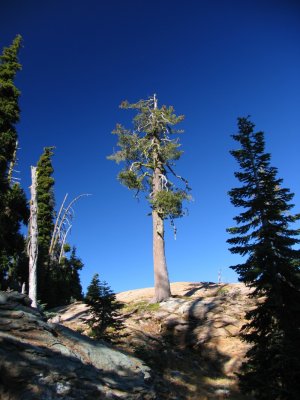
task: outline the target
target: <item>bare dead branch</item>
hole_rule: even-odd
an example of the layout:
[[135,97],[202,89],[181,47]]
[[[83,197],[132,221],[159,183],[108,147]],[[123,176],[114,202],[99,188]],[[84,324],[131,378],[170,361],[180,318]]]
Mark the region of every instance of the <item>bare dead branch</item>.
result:
[[59,261],[63,255],[62,250],[66,240],[66,238],[72,226],[72,220],[75,213],[72,206],[77,201],[84,196],[90,196],[91,194],[84,193],[76,197],[69,203],[67,207],[64,207],[64,205],[68,195],[66,194],[57,217],[51,243],[49,250],[49,254],[53,260],[55,257],[55,250],[59,243],[60,249]]
[[68,194],[66,194],[62,203],[58,214],[56,220],[53,232],[49,249],[49,255],[52,255],[54,249],[55,241],[57,236],[58,224],[60,220],[62,212],[63,211],[65,202],[68,196]]

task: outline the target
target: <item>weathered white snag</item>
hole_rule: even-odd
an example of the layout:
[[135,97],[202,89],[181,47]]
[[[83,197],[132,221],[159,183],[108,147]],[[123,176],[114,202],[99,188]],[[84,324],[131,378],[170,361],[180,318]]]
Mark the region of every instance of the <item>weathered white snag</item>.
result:
[[28,253],[29,259],[29,297],[32,301],[32,307],[37,307],[37,269],[38,247],[38,235],[37,212],[38,209],[37,204],[37,168],[33,166],[31,168],[31,175],[32,183],[30,189],[31,194],[30,207],[29,237]]

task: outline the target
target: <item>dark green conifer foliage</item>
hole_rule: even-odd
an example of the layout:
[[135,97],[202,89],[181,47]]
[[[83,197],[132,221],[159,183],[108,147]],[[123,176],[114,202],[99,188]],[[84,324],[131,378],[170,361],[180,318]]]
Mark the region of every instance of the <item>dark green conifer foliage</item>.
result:
[[77,258],[75,246],[71,249],[69,245],[65,245],[65,253],[71,253],[68,257],[66,256],[61,260],[60,264],[54,264],[52,261],[50,278],[52,287],[51,286],[51,291],[48,291],[48,296],[47,300],[48,308],[69,304],[74,301],[78,301],[83,300],[82,288],[80,282],[79,272],[83,267],[84,265],[78,256]]
[[54,226],[55,211],[54,188],[53,167],[52,165],[53,147],[46,147],[37,164],[37,192],[38,214],[37,218],[38,222],[38,262],[37,266],[38,276],[38,299],[43,303],[49,303],[49,299],[51,296],[51,291],[54,290],[54,282],[52,282],[53,276],[55,273],[51,275],[51,270],[55,269],[55,265],[51,265],[49,254],[49,249]]
[[47,282],[49,283],[49,287],[45,289],[45,293],[41,302],[45,307],[47,309],[69,304],[75,301],[83,300],[82,288],[80,282],[79,272],[84,266],[80,259],[76,255],[74,248],[69,258],[65,257],[59,264],[51,261],[49,271],[47,277]]
[[0,192],[7,190],[8,182],[7,183],[9,163],[13,160],[13,156],[16,146],[18,136],[15,126],[20,117],[20,111],[18,103],[20,92],[14,85],[14,80],[18,71],[21,70],[21,65],[18,60],[18,55],[22,39],[19,34],[14,40],[11,46],[7,48],[4,48],[2,55],[0,57],[0,130],[1,134],[0,159],[0,174],[1,178],[0,183]]
[[0,287],[15,286],[19,284],[19,276],[21,261],[25,257],[24,252],[25,243],[24,238],[20,233],[20,227],[22,223],[27,224],[29,213],[24,192],[18,184],[14,183],[10,173],[13,168],[15,153],[17,149],[17,143],[18,137],[15,125],[19,122],[20,115],[20,111],[18,103],[20,92],[14,85],[14,81],[17,73],[21,68],[18,58],[22,38],[19,34],[14,40],[11,46],[4,49],[0,59]]
[[102,339],[107,341],[117,343],[120,336],[120,332],[124,327],[120,318],[120,309],[122,308],[122,304],[117,301],[115,293],[110,288],[106,282],[100,282],[98,274],[95,274],[92,279],[91,284],[88,286],[85,301],[90,307],[91,314],[91,318],[89,321],[89,325],[91,329],[91,336],[98,340]]
[[53,151],[54,147],[46,147],[37,164],[37,187],[38,209],[38,221],[39,233],[38,237],[39,247],[39,257],[48,255],[52,235],[54,227],[55,210],[54,187],[53,169],[52,162]]
[[254,124],[247,118],[238,118],[239,132],[232,137],[239,143],[240,148],[231,152],[240,166],[240,171],[235,173],[236,178],[241,182],[241,186],[233,189],[229,193],[233,205],[244,210],[234,219],[238,225],[227,230],[234,236],[227,241],[232,245],[230,252],[248,257],[245,262],[232,267],[239,275],[239,280],[253,289],[253,297],[261,299],[255,309],[248,312],[246,316],[249,322],[242,328],[243,339],[252,345],[247,354],[247,360],[243,365],[240,377],[240,387],[245,392],[250,393],[260,400],[295,400],[299,398],[300,386],[300,252],[293,247],[299,243],[299,229],[292,229],[288,226],[299,219],[300,215],[293,215],[289,212],[293,206],[290,202],[294,195],[287,189],[282,187],[282,179],[277,178],[277,169],[270,166],[270,154],[265,152],[264,132],[254,132]]

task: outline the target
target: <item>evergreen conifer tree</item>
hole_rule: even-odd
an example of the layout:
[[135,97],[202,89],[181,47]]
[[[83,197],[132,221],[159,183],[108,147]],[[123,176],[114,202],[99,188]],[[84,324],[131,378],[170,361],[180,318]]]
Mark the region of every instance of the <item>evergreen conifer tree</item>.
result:
[[[37,165],[37,192],[38,214],[38,286],[38,298],[41,303],[46,305],[47,308],[68,304],[73,300],[82,300],[82,288],[80,282],[79,272],[82,268],[83,264],[77,256],[75,247],[71,248],[67,243],[64,247],[65,253],[70,253],[70,256],[64,256],[60,262],[58,257],[51,257],[49,253],[50,244],[54,229],[55,211],[54,181],[53,174],[54,170],[52,165],[53,147],[45,147]],[[53,252],[58,255],[60,250]]]
[[245,262],[232,267],[239,275],[239,279],[254,290],[251,295],[259,300],[256,308],[247,312],[246,317],[249,322],[242,328],[243,339],[251,345],[240,375],[240,387],[245,392],[250,393],[260,400],[295,400],[299,398],[300,386],[300,252],[293,247],[299,242],[299,229],[292,229],[288,226],[299,219],[300,215],[293,215],[289,212],[293,206],[290,202],[294,196],[290,190],[282,187],[282,179],[277,178],[277,169],[270,165],[270,154],[265,152],[264,132],[254,132],[255,125],[247,118],[238,118],[239,132],[232,137],[239,143],[240,149],[230,151],[239,164],[241,170],[235,173],[236,178],[241,182],[241,186],[233,189],[229,193],[233,205],[244,209],[235,219],[237,226],[227,230],[234,236],[227,241],[232,245],[230,252],[248,257]]
[[53,174],[54,170],[52,164],[52,157],[54,153],[53,151],[54,147],[46,147],[37,164],[37,185],[38,207],[39,244],[39,253],[41,258],[45,258],[48,256],[49,248],[54,227],[55,209],[54,186],[54,181]]
[[54,184],[52,160],[53,152],[54,147],[46,147],[37,164],[37,197],[38,213],[37,217],[38,225],[38,261],[37,266],[38,286],[38,299],[43,303],[49,304],[49,300],[51,297],[51,293],[54,289],[54,282],[52,282],[53,275],[52,272],[56,267],[55,265],[51,265],[49,254],[49,249],[54,226],[55,211]]
[[18,137],[15,125],[19,122],[20,114],[19,104],[18,104],[20,92],[13,83],[17,73],[21,68],[18,58],[22,38],[19,34],[14,40],[10,47],[4,49],[0,59],[0,287],[4,288],[23,282],[18,282],[20,273],[24,276],[21,266],[24,262],[25,252],[24,253],[25,242],[24,238],[20,231],[21,224],[27,224],[29,213],[24,192],[18,183],[14,183],[12,178],[18,143]]
[[[130,104],[126,101],[121,104],[122,109],[134,109],[137,113],[133,121],[134,129],[128,130],[118,123],[113,133],[118,136],[118,145],[121,149],[108,158],[117,162],[124,162],[125,166],[118,176],[120,182],[130,189],[146,192],[148,200],[152,209],[153,229],[153,249],[154,269],[155,299],[159,302],[169,297],[171,293],[165,254],[164,229],[164,219],[170,218],[172,225],[174,219],[184,215],[182,203],[190,198],[188,194],[189,188],[186,180],[174,172],[174,162],[179,159],[182,153],[179,148],[178,138],[173,139],[172,135],[180,132],[172,127],[183,121],[183,116],[176,116],[173,107],[162,106],[158,108],[157,99],[155,95],[147,100],[141,100],[135,104]],[[183,183],[183,188],[178,187],[170,180],[172,176]]]
[[117,342],[121,331],[124,327],[120,318],[120,309],[122,308],[122,304],[117,301],[115,293],[110,288],[106,282],[101,282],[98,274],[95,274],[92,279],[91,283],[87,289],[87,293],[85,297],[85,301],[90,307],[91,317],[89,320],[89,325],[91,329],[91,336],[98,340],[103,339],[110,342]]
[[48,298],[48,303],[50,303],[51,307],[55,307],[61,305],[69,304],[74,301],[78,301],[83,300],[82,287],[80,281],[79,271],[83,268],[84,265],[81,260],[76,254],[76,248],[73,246],[72,248],[67,244],[64,249],[66,254],[70,253],[70,255],[63,257],[60,263],[55,266],[51,271],[51,281],[53,282],[53,286],[51,291],[50,298]]

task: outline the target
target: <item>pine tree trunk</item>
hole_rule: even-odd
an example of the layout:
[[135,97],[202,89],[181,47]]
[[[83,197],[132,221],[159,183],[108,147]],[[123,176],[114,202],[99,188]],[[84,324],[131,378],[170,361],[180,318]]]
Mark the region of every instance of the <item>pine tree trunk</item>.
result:
[[[164,221],[155,208],[152,212],[153,224],[153,249],[154,271],[155,295],[155,300],[158,302],[165,300],[171,296],[170,284],[169,280],[167,267],[165,254],[164,233]],[[153,197],[160,189],[160,174],[161,172],[159,168],[156,168],[153,178]]]
[[32,301],[32,307],[37,307],[37,268],[38,246],[38,236],[37,213],[37,194],[36,189],[37,185],[36,181],[37,175],[36,171],[36,167],[31,167],[31,174],[32,180],[31,189],[30,213],[29,236],[30,240],[29,251],[29,297]]

